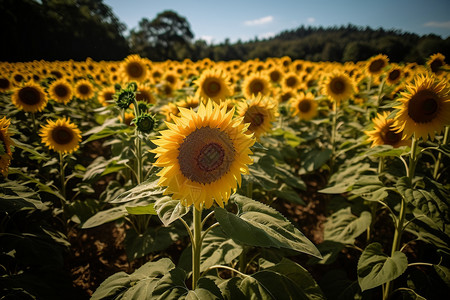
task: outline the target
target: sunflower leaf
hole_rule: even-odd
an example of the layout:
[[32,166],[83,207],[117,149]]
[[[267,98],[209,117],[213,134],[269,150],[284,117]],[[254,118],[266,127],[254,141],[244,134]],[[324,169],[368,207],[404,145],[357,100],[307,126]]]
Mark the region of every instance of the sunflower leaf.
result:
[[371,214],[367,211],[363,211],[359,217],[352,214],[351,207],[347,207],[336,212],[329,217],[325,225],[324,234],[324,240],[333,241],[345,244],[353,244],[356,238],[364,232],[370,226],[371,220]]
[[222,230],[237,243],[251,246],[283,248],[293,250],[321,258],[321,254],[311,241],[310,241],[282,215],[273,208],[251,199],[240,195],[236,195],[231,199],[238,207],[238,214],[236,215],[222,208],[218,207],[214,209],[216,218],[221,226]]

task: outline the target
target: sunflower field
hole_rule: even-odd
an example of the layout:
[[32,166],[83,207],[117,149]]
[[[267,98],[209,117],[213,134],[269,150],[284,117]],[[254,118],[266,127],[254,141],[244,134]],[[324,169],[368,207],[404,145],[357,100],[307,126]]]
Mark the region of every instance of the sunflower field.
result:
[[245,61],[176,61],[154,62],[133,54],[120,61],[40,61],[0,64],[0,299],[445,299],[450,289],[450,97],[449,68],[440,52],[428,57],[426,65],[391,63],[388,56],[379,53],[366,61],[342,63],[293,60],[287,57]]

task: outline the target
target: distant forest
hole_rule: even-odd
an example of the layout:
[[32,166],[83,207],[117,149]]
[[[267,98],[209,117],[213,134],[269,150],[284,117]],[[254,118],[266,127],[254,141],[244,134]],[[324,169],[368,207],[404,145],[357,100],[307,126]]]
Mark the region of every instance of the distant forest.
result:
[[0,61],[65,60],[72,59],[76,61],[84,60],[89,57],[95,60],[121,60],[130,54],[135,53],[155,61],[191,59],[195,61],[205,58],[219,61],[259,59],[263,60],[269,57],[289,56],[293,59],[301,59],[313,61],[335,61],[340,62],[365,60],[379,53],[387,54],[391,62],[412,62],[423,63],[432,54],[439,52],[448,58],[450,54],[450,38],[443,39],[436,35],[419,35],[395,30],[375,29],[350,25],[329,28],[315,27],[300,27],[296,29],[284,31],[271,38],[260,40],[256,38],[252,40],[233,43],[227,40],[219,44],[211,45],[202,40],[195,40],[187,19],[173,11],[162,11],[152,20],[143,18],[137,27],[130,30],[129,34],[125,35],[126,27],[114,14],[110,7],[100,0],[0,0],[0,25],[2,29],[2,47],[0,47]]

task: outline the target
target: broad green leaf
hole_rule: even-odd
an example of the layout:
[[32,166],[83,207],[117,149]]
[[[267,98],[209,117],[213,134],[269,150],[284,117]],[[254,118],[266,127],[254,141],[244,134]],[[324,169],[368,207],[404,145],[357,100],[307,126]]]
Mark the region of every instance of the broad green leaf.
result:
[[224,299],[242,300],[246,300],[249,298],[244,295],[242,291],[239,287],[242,281],[242,279],[238,277],[232,277],[229,279],[225,280],[218,285],[219,289],[220,288],[222,295],[226,298]]
[[450,269],[447,267],[440,265],[433,265],[434,268],[436,272],[439,276],[444,282],[449,289],[450,287]]
[[203,300],[216,299],[220,300],[223,299],[222,293],[213,280],[209,278],[202,277],[197,281],[197,286],[195,290],[190,290],[186,296],[186,300]]
[[279,165],[276,167],[277,175],[276,173],[277,178],[279,178],[286,184],[291,187],[304,191],[306,191],[306,185],[304,181],[302,180],[300,176],[292,174],[289,170],[290,168],[286,165]]
[[403,274],[408,265],[407,257],[403,252],[397,251],[391,257],[383,253],[381,244],[377,243],[372,243],[365,248],[358,262],[357,271],[359,284],[362,290],[363,291],[374,288],[393,280]]
[[168,227],[158,226],[149,226],[144,233],[140,234],[133,229],[126,230],[125,242],[124,240],[126,254],[130,261],[144,256],[148,254],[164,250],[186,235],[188,235],[184,227],[180,228],[173,226]]
[[128,214],[126,209],[125,206],[118,206],[120,207],[115,207],[105,210],[101,211],[92,216],[80,227],[84,229],[96,227],[112,221],[114,221],[121,218],[126,216]]
[[130,214],[135,215],[156,215],[157,213],[154,207],[154,205],[156,204],[152,203],[144,206],[135,206],[131,207],[127,206],[125,207],[127,212]]
[[350,167],[347,167],[337,173],[333,174],[330,180],[329,187],[319,190],[319,192],[329,194],[340,194],[345,192],[349,190],[352,185],[359,179],[362,174],[370,169],[370,165],[366,163],[359,163],[355,164],[351,164]]
[[280,198],[289,201],[289,202],[301,205],[306,205],[306,204],[300,196],[299,193],[294,190],[285,184],[282,184],[282,185],[279,190],[274,191],[275,195]]
[[263,247],[285,248],[312,255],[317,257],[321,257],[320,253],[311,241],[310,241],[283,216],[273,208],[251,199],[240,195],[235,195],[232,200],[238,207],[238,215],[231,213],[224,209],[217,207],[214,209],[216,218],[220,224],[223,231],[238,244]]
[[425,184],[424,189],[411,187],[411,184],[407,176],[399,179],[396,186],[398,191],[403,195],[406,201],[424,213],[428,217],[434,221],[437,225],[443,228],[444,224],[450,223],[450,213],[449,208],[450,192],[447,190],[440,184],[427,178],[422,179]]
[[40,209],[46,206],[41,202],[41,198],[37,192],[26,186],[15,181],[7,181],[0,184],[0,195],[1,199],[0,204],[0,210],[8,213],[12,213],[19,210],[24,209]]
[[249,174],[243,176],[243,182],[242,186],[246,186],[246,181],[248,182],[252,182],[261,186],[263,189],[268,190],[273,190],[277,188],[278,186],[278,181],[273,178],[262,169],[261,166],[257,165],[258,164],[254,164],[249,167],[250,171]]
[[377,146],[369,149],[364,155],[368,156],[385,157],[390,156],[394,157],[398,157],[409,153],[411,149],[407,146],[406,146],[395,148],[390,145],[379,145]]
[[450,254],[450,225],[445,225],[444,230],[439,226],[431,219],[426,216],[423,212],[416,209],[413,213],[415,218],[405,229],[407,231],[416,235],[418,240],[435,245],[436,247],[445,251]]
[[381,181],[377,175],[366,175],[361,178],[352,186],[351,193],[359,196],[366,200],[371,201],[380,201],[387,197],[388,195],[387,189]]
[[308,152],[308,154],[303,159],[303,167],[307,172],[311,172],[320,168],[331,158],[332,154],[332,150],[330,149],[324,149],[322,150],[316,150]]
[[177,219],[182,217],[188,213],[190,208],[182,205],[179,200],[174,200],[168,196],[158,198],[155,203],[155,208],[160,219],[165,226],[169,225]]
[[100,285],[91,297],[92,300],[103,299],[143,299],[139,296],[146,295],[144,299],[149,296],[156,286],[161,277],[165,276],[165,275],[176,267],[168,258],[163,258],[157,261],[148,262],[131,274],[128,274],[124,272],[119,272],[109,277],[102,283]]
[[367,230],[371,223],[371,214],[367,211],[363,211],[359,217],[354,215],[351,211],[351,207],[347,207],[336,212],[329,217],[325,225],[324,232],[324,240],[333,241],[344,244],[353,244],[356,238],[360,235]]
[[64,207],[64,211],[67,216],[74,222],[78,224],[82,223],[86,221],[96,213],[100,208],[100,202],[96,200],[90,199],[84,200],[77,200],[72,202],[68,202]]
[[158,182],[159,178],[155,174],[148,179],[144,182],[125,192],[121,194],[116,198],[108,202],[111,203],[122,203],[131,201],[135,200],[144,199],[158,195],[162,195],[164,189],[158,186]]
[[189,290],[185,284],[186,275],[185,271],[179,268],[173,268],[164,275],[158,282],[151,295],[151,299],[166,300],[172,299],[177,300],[183,297],[184,298],[189,292]]
[[335,262],[338,257],[339,253],[344,249],[345,245],[341,243],[333,241],[328,240],[324,240],[321,244],[316,245],[321,254],[323,258],[321,259],[315,258],[317,257],[312,257],[308,260],[308,264],[311,265],[318,264],[322,264],[326,265]]
[[22,150],[31,154],[33,158],[38,159],[36,160],[41,160],[45,161],[50,159],[51,158],[42,153],[40,153],[37,151],[32,147],[13,138],[11,138],[12,142],[15,148],[16,147],[22,149]]
[[115,123],[118,122],[114,119],[113,119],[106,121],[103,125],[96,127],[84,133],[83,136],[90,136],[84,142],[83,140],[83,144],[96,140],[104,138],[120,133],[132,132],[134,129],[128,127],[126,124],[122,123]]
[[254,299],[326,299],[318,285],[307,271],[299,265],[287,259],[283,259],[281,263],[267,269],[257,272],[241,281],[240,288],[246,297]]

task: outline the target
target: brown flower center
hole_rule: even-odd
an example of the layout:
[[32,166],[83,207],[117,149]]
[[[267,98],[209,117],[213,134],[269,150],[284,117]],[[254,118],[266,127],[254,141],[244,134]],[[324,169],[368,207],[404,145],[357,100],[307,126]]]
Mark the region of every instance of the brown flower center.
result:
[[243,122],[246,123],[250,123],[250,126],[247,128],[251,131],[254,132],[260,125],[264,123],[265,115],[259,111],[259,109],[255,106],[251,106],[247,111],[245,114]]
[[390,81],[394,81],[398,79],[400,76],[400,70],[396,69],[392,71],[391,71],[388,76],[388,77]]
[[71,129],[64,126],[58,126],[53,129],[51,133],[51,136],[54,142],[60,145],[65,145],[69,143],[73,140],[74,136],[74,135]]
[[80,85],[79,85],[77,89],[80,94],[83,95],[88,95],[90,92],[90,87],[86,84],[82,84]]
[[385,61],[382,59],[377,59],[373,61],[372,61],[369,66],[369,72],[374,73],[376,73],[380,71],[385,65]]
[[220,83],[214,80],[209,80],[205,82],[204,87],[205,87],[204,90],[207,96],[211,98],[215,97],[216,96],[220,93],[221,87]]
[[218,180],[229,171],[231,165],[234,159],[234,154],[235,150],[232,141],[226,133],[216,128],[203,127],[196,130],[185,137],[179,148],[179,154],[177,158],[180,166],[180,170],[184,176],[192,181],[204,184],[208,184]]
[[286,81],[286,85],[289,87],[294,87],[297,83],[297,79],[293,76],[291,76],[287,78]]
[[259,80],[253,80],[250,84],[249,89],[251,94],[255,94],[256,95],[264,90],[264,84]]
[[6,89],[10,87],[10,81],[8,79],[4,78],[0,78],[0,89]]
[[436,116],[439,110],[439,99],[437,95],[433,92],[425,89],[418,92],[412,96],[408,103],[408,114],[411,119],[417,123],[427,123],[432,121]]
[[385,144],[389,145],[394,146],[399,142],[401,141],[402,137],[402,133],[397,133],[389,129],[383,134],[381,134],[381,137],[384,143]]
[[303,100],[299,102],[298,107],[300,111],[300,112],[305,113],[309,112],[311,109],[311,104],[309,100]]
[[41,100],[41,96],[39,91],[36,88],[32,87],[24,87],[19,91],[18,95],[21,102],[25,104],[30,106],[38,104]]
[[436,59],[431,62],[430,67],[432,72],[438,74],[442,72],[440,69],[444,64],[442,60],[438,59]]
[[271,80],[271,81],[276,82],[278,82],[280,80],[281,76],[280,72],[276,71],[272,71],[272,73],[271,71],[269,75]]
[[69,92],[68,88],[64,85],[60,84],[62,85],[59,85],[55,86],[54,91],[57,96],[61,98],[66,97],[69,93]]
[[144,71],[144,70],[140,63],[136,62],[131,62],[127,64],[126,71],[128,75],[132,78],[139,78],[143,75]]
[[335,78],[331,80],[330,85],[330,90],[331,90],[333,94],[341,94],[345,92],[346,85],[344,81],[341,79],[339,78]]

